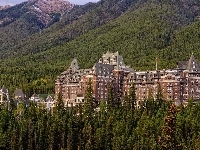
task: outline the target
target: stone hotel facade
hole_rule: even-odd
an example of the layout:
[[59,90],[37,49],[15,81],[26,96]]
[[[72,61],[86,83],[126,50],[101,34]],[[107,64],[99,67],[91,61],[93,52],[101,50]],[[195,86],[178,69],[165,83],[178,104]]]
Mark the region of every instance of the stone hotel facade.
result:
[[150,94],[155,98],[160,85],[163,95],[166,100],[172,100],[178,105],[185,102],[190,98],[197,100],[200,98],[200,63],[197,62],[193,54],[190,57],[189,61],[185,61],[179,62],[176,69],[166,70],[142,71],[135,71],[124,63],[122,56],[120,56],[118,52],[114,53],[106,52],[99,60],[91,69],[79,69],[78,63],[76,59],[72,60],[70,67],[59,76],[57,78],[55,85],[55,100],[60,92],[64,102],[66,106],[73,106],[84,103],[84,96],[87,84],[90,78],[92,82],[93,92],[93,96],[95,100],[99,101],[103,99],[107,100],[108,90],[108,86],[112,86],[115,93],[122,99],[125,93],[129,93],[130,87],[134,82],[138,103],[147,99]]

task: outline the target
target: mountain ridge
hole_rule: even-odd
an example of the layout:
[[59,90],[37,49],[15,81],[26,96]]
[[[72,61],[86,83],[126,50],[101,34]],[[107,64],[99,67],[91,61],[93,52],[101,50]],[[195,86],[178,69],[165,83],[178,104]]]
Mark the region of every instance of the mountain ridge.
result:
[[68,12],[69,11],[73,8],[73,4],[70,3],[70,2],[62,0],[32,0],[27,1],[31,4],[28,5],[33,4],[28,8],[30,9],[32,13],[36,14],[38,18],[42,21],[45,26],[47,26],[51,20],[52,18],[52,16],[50,15],[57,14],[61,14],[61,15]]
[[11,23],[17,19],[21,17],[27,13],[33,13],[33,15],[36,15],[37,19],[42,22],[44,27],[47,26],[50,21],[53,17],[53,14],[61,14],[66,13],[72,9],[74,5],[67,1],[61,0],[31,0],[24,2],[11,7],[7,6],[1,8],[3,9],[0,9],[1,14],[0,17],[2,24],[6,24],[1,26],[5,27],[5,26],[10,23],[5,23],[3,21],[4,18],[7,18],[12,21],[9,22]]
[[[92,29],[93,29],[100,26],[121,15],[131,4],[135,0],[127,0],[122,2],[117,0],[113,0],[111,1],[104,1],[97,3],[89,3],[83,6],[75,6],[76,8],[71,10],[70,12],[65,15],[62,16],[62,19],[55,24],[48,28],[42,31],[42,35],[38,32],[29,38],[24,39],[22,38],[20,43],[18,44],[14,43],[14,47],[12,47],[9,43],[7,44],[2,45],[0,49],[4,51],[0,54],[2,59],[11,55],[7,55],[6,53],[11,51],[12,52],[14,51],[21,54],[21,47],[25,48],[27,52],[22,54],[25,55],[29,53],[35,53],[46,50],[47,48],[51,48],[52,46],[62,44],[71,40],[77,37],[82,34],[86,33]],[[33,40],[35,44],[35,47],[30,47],[28,43],[31,43]],[[105,15],[101,17],[99,17],[103,12]],[[6,51],[8,46],[9,46],[10,51]],[[11,56],[16,56],[16,53]],[[115,5],[114,2],[118,2]],[[115,11],[115,13],[112,12]],[[36,30],[39,31],[39,29]],[[113,4],[108,4],[111,3]]]
[[2,10],[12,7],[10,5],[6,5],[4,6],[0,6],[0,10]]

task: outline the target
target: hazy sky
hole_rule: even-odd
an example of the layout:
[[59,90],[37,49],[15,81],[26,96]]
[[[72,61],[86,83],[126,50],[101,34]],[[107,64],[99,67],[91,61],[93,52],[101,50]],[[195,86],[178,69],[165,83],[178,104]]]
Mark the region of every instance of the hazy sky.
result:
[[[28,1],[26,0],[0,0],[0,6],[9,5],[14,5],[20,3],[24,1]],[[100,0],[67,0],[73,4],[81,4],[79,5],[84,4],[88,2],[96,2]]]

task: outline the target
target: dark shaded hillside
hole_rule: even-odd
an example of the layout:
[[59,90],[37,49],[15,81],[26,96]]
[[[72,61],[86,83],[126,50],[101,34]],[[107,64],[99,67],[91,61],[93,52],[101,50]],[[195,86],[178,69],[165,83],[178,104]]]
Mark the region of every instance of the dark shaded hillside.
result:
[[43,28],[44,27],[40,21],[38,20],[36,16],[30,13],[28,8],[26,7],[27,3],[28,2],[25,2],[18,5],[11,7],[7,9],[3,10],[0,11],[0,36],[1,34],[0,43],[1,47],[0,48],[5,47],[8,49],[10,46],[11,45],[15,45],[19,39],[24,38],[25,38],[30,35],[39,31],[39,28]]
[[[155,68],[155,58],[159,56],[159,69],[170,68],[176,67],[176,62],[180,60],[187,60],[192,51],[193,51],[196,56],[200,55],[198,51],[199,43],[198,41],[200,32],[198,28],[199,24],[198,18],[199,14],[199,3],[196,1],[160,1],[156,0],[152,1],[138,0],[124,13],[119,17],[107,23],[100,27],[92,30],[87,32],[67,43],[48,50],[48,47],[54,46],[54,36],[56,35],[58,42],[62,43],[62,37],[59,41],[59,34],[52,32],[51,39],[47,33],[51,31],[50,29],[46,30],[44,34],[47,34],[46,39],[43,36],[40,40],[41,44],[46,41],[48,41],[50,45],[42,45],[44,49],[41,49],[34,44],[39,42],[37,38],[33,38],[31,45],[28,46],[37,48],[37,54],[21,56],[28,53],[26,46],[21,47],[21,51],[14,51],[16,52],[15,56],[19,56],[14,59],[8,59],[1,62],[1,84],[10,85],[16,85],[22,88],[27,92],[30,93],[34,90],[41,92],[53,91],[55,77],[67,68],[66,67],[74,57],[78,58],[80,66],[86,68],[91,67],[105,51],[119,51],[124,58],[127,65],[131,65],[134,69],[141,70],[149,70]],[[84,18],[90,14],[88,20],[94,13],[87,13],[70,25],[74,25],[74,30],[80,29],[75,27],[83,25]],[[62,29],[59,33],[64,33],[69,30]],[[97,8],[94,8],[90,11],[94,12]],[[86,21],[84,25],[89,25]],[[89,5],[96,6],[93,4],[87,4]],[[56,25],[51,27],[57,28]],[[39,52],[39,50],[43,50],[43,52]],[[36,51],[32,51],[32,53],[36,53]]]
[[6,9],[0,10],[0,20],[3,21],[0,25],[0,27],[4,27],[12,23],[18,19],[23,15],[28,12],[28,9],[24,7],[27,3],[28,2],[23,2],[25,3],[22,3],[13,7],[8,8]]
[[[67,12],[71,9],[72,5],[66,1],[59,0],[55,1],[49,1],[37,0],[33,2],[29,1],[14,6],[6,9],[0,10],[0,36],[1,34],[0,43],[0,50],[10,51],[12,46],[16,47],[15,46],[21,42],[20,39],[25,39],[30,36],[36,33],[38,33],[42,30],[47,27],[47,24],[49,24],[48,26],[52,25],[59,20],[61,16],[61,11],[63,14],[63,9]],[[50,3],[57,2],[58,4],[54,6],[54,5]],[[61,4],[65,4],[64,6]]]
[[[200,62],[200,52],[199,50],[200,44],[199,40],[200,36],[199,25],[200,27],[200,21],[197,21],[192,24],[174,32],[170,45],[162,49],[159,54],[159,57],[166,60],[175,66],[177,60],[188,60],[189,54],[190,56],[193,52],[195,56]],[[162,62],[162,66],[164,66],[166,62]]]
[[18,19],[14,22],[13,23],[6,26],[7,27],[0,28],[0,32],[1,36],[0,43],[1,47],[5,47],[7,48],[6,52],[7,51],[11,50],[8,48],[12,45],[16,45],[18,43],[18,39],[25,38],[26,38],[31,35],[40,31],[41,30],[39,29],[44,27],[42,23],[42,22],[39,21],[35,15],[28,13],[27,13],[23,15],[24,16]]
[[106,23],[118,17],[126,11],[131,5],[135,0],[126,0],[122,1],[118,0],[111,0],[109,1],[105,0],[97,3],[89,3],[83,6],[75,6],[70,12],[63,16],[61,20],[57,23],[51,27],[45,30],[44,29],[40,35],[39,33],[25,39],[19,39],[15,45],[11,44],[9,47],[9,52],[7,49],[9,45],[1,46],[2,53],[1,51],[0,55],[3,58],[14,57],[24,55],[37,53],[62,44],[70,41],[91,30],[101,26]]

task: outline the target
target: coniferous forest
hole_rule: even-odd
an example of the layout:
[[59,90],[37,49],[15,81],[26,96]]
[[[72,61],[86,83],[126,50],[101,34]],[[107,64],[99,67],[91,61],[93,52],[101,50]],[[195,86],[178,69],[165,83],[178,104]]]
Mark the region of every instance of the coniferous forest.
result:
[[199,131],[200,125],[200,103],[194,104],[191,99],[187,106],[176,106],[169,101],[165,101],[162,97],[162,93],[158,92],[156,99],[154,100],[151,96],[139,105],[136,105],[136,98],[133,86],[129,93],[125,96],[123,100],[118,100],[115,96],[116,94],[110,91],[107,101],[102,100],[98,106],[94,102],[92,96],[92,88],[89,82],[85,96],[85,102],[83,106],[80,106],[65,108],[60,94],[58,97],[56,105],[54,109],[50,111],[47,110],[42,106],[31,103],[28,107],[22,103],[17,106],[14,104],[12,100],[8,103],[1,106],[0,113],[0,149],[17,150],[15,149],[38,150],[46,149],[53,150],[112,150],[157,149],[175,150],[182,149],[199,149],[200,147]]
[[[200,32],[199,28],[200,22],[200,4],[199,0],[102,0],[97,3],[91,3],[81,6],[75,6],[71,11],[64,14],[60,18],[45,28],[40,23],[35,15],[28,13],[27,7],[27,2],[15,6],[5,10],[0,10],[0,21],[6,17],[6,22],[0,26],[0,86],[4,85],[9,88],[9,93],[12,95],[16,88],[21,88],[29,97],[34,93],[54,93],[55,81],[57,75],[66,70],[73,58],[77,58],[81,68],[91,68],[106,51],[116,52],[117,50],[122,55],[126,64],[131,66],[134,70],[148,70],[155,69],[155,58],[158,57],[158,69],[175,68],[178,61],[186,61],[193,52],[198,61],[200,60],[199,42]],[[146,100],[138,105],[134,88],[121,99],[115,96],[119,94],[110,91],[107,100],[102,100],[97,104],[92,97],[92,89],[90,83],[88,85],[83,105],[68,108],[64,106],[61,95],[57,99],[56,105],[53,110],[48,110],[43,106],[32,103],[28,106],[24,103],[15,104],[14,100],[5,103],[0,105],[0,150],[72,150],[144,150],[156,149],[169,150],[187,150],[200,149],[200,104],[189,100],[187,106],[175,106],[172,102],[164,100],[160,91],[155,99],[150,95]]]

